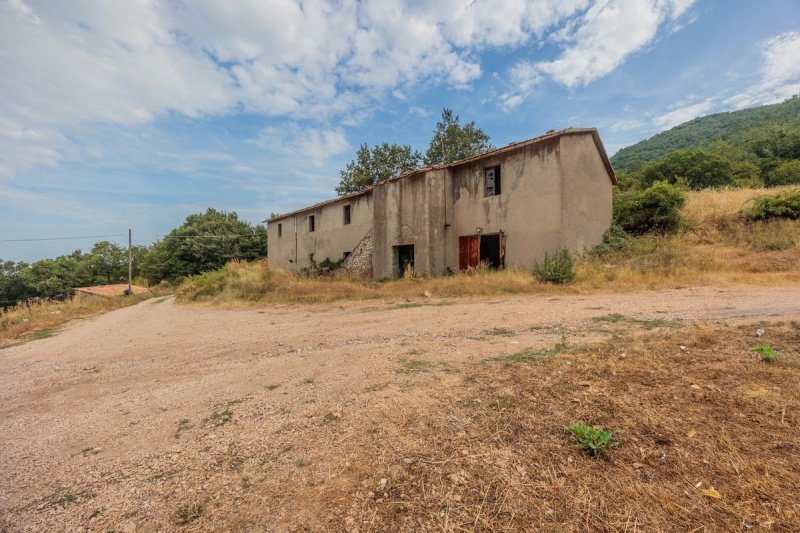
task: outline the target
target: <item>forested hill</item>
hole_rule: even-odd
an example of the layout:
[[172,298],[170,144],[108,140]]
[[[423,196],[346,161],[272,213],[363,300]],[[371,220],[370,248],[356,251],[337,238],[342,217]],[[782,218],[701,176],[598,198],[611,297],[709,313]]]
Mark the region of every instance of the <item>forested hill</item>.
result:
[[729,152],[722,154],[732,159],[749,159],[746,153],[751,151],[752,144],[765,137],[777,134],[796,133],[800,132],[800,97],[796,96],[785,102],[732,112],[723,112],[694,119],[621,150],[610,159],[615,169],[626,172],[637,170],[644,164],[660,159],[674,151],[698,148],[706,148],[716,152]]

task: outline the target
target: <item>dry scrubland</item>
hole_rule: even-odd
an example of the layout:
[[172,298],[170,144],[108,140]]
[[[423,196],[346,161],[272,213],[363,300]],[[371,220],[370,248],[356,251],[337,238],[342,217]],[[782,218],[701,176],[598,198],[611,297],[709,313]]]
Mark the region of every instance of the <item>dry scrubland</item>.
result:
[[594,257],[589,255],[578,263],[576,281],[565,288],[541,283],[527,271],[511,269],[499,272],[478,272],[447,277],[406,279],[377,282],[350,279],[340,274],[327,278],[298,276],[278,269],[270,269],[266,262],[229,264],[225,270],[188,279],[177,291],[179,300],[235,305],[270,302],[305,303],[382,298],[416,300],[427,291],[433,296],[444,298],[526,293],[551,293],[605,291],[624,291],[692,285],[739,283],[773,284],[800,280],[800,220],[744,221],[739,214],[740,209],[756,196],[776,193],[787,188],[689,192],[684,214],[684,230],[668,237],[646,236],[635,238],[627,250]]
[[[149,301],[68,326],[58,335],[0,350],[0,530],[65,531],[537,531],[797,531],[800,527],[800,471],[797,466],[800,413],[800,289],[795,285],[768,287],[701,287],[646,293],[508,297],[415,305],[351,302],[325,306],[275,306],[258,310],[224,310],[176,305],[172,299]],[[580,421],[608,428],[622,444],[598,459],[577,450],[563,427]],[[765,364],[751,349],[765,343],[776,349],[778,360]]]

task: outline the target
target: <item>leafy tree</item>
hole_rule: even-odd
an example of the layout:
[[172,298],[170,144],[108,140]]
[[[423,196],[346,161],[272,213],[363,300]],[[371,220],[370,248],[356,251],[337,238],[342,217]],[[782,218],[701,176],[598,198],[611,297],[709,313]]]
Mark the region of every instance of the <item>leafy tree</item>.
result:
[[172,280],[217,269],[234,259],[251,260],[266,256],[267,236],[266,228],[260,225],[254,226],[247,222],[240,220],[235,212],[228,213],[209,208],[205,213],[190,215],[181,226],[173,230],[161,241],[155,244],[142,260],[141,273],[148,281],[155,282],[167,279]]
[[395,176],[405,169],[413,169],[418,167],[422,158],[421,154],[407,145],[402,145],[384,143],[371,148],[365,143],[360,146],[354,160],[350,161],[341,173],[341,182],[336,188],[337,193],[341,196],[361,191],[372,185]]
[[794,184],[800,184],[800,159],[783,162],[779,165],[767,176],[766,183],[769,186],[789,185]]
[[448,163],[478,155],[491,149],[490,139],[489,135],[475,125],[474,121],[461,125],[458,115],[455,115],[451,109],[444,108],[440,119],[436,125],[424,159],[425,165],[430,165],[442,163]]
[[128,268],[128,254],[126,249],[114,243],[107,241],[102,241],[94,244],[91,250],[86,256],[82,265],[85,270],[93,279],[96,284],[106,284],[119,283],[127,280]]
[[19,300],[23,300],[34,295],[25,285],[20,273],[30,268],[27,263],[0,260],[0,306],[5,305],[11,305]]
[[675,151],[662,159],[645,166],[641,173],[643,183],[649,186],[658,181],[663,181],[674,184],[683,177],[692,189],[699,189],[729,185],[733,183],[734,177],[731,161],[703,149]]

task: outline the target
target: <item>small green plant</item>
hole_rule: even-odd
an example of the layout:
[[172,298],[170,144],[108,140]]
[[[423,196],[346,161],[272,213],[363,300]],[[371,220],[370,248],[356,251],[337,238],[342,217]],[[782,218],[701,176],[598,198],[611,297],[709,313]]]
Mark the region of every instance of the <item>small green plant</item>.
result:
[[178,424],[174,436],[176,439],[179,438],[182,431],[187,430],[191,428],[190,420],[186,418],[183,418],[178,421]]
[[203,421],[215,427],[221,426],[233,420],[233,413],[227,405],[223,411],[213,411],[215,412]]
[[488,335],[510,337],[515,335],[515,332],[513,330],[503,327],[497,327],[492,329],[484,331]]
[[276,389],[281,385],[277,384],[270,384],[265,387],[266,389],[271,391]]
[[598,456],[607,452],[621,444],[619,440],[614,439],[612,431],[601,428],[588,425],[583,422],[579,422],[567,427],[566,425],[565,430],[570,433],[578,448],[592,456]]
[[756,353],[760,355],[761,360],[767,363],[772,363],[778,360],[778,352],[772,347],[768,345],[759,345],[761,346],[754,347],[751,351]]
[[400,366],[397,370],[398,373],[410,374],[413,373],[426,372],[432,370],[433,363],[429,361],[416,359],[399,359]]
[[180,507],[176,510],[175,517],[175,522],[180,525],[185,525],[191,523],[201,516],[203,509],[203,505],[199,503],[191,503]]
[[568,250],[562,250],[557,254],[553,256],[546,254],[541,264],[537,263],[533,271],[536,276],[541,282],[559,284],[565,284],[574,280],[576,275],[574,259]]

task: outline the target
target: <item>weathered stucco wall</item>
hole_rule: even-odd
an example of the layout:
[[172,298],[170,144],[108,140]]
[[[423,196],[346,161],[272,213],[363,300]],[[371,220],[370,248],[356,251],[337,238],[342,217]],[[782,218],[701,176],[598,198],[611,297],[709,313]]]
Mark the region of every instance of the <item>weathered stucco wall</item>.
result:
[[[317,263],[329,259],[335,261],[343,258],[345,252],[351,252],[371,230],[373,218],[371,191],[366,194],[333,202],[312,210],[308,210],[284,218],[271,221],[268,226],[268,258],[271,264],[295,271],[311,266],[311,253]],[[351,223],[345,226],[343,210],[344,205],[351,205]],[[311,215],[315,216],[315,231],[309,231],[309,219]],[[283,224],[282,236],[278,238],[278,224]]]
[[[450,246],[456,251],[448,264],[453,270],[458,270],[457,237],[477,234],[476,228],[480,227],[483,235],[504,232],[506,241],[506,266],[531,266],[542,259],[545,252],[552,253],[559,249],[561,242],[561,153],[558,139],[554,138],[518,150],[454,168],[452,185],[454,202],[454,241]],[[501,195],[485,197],[484,168],[501,165]]]
[[373,191],[374,200],[373,249],[373,275],[379,279],[399,276],[395,246],[414,245],[414,267],[416,272],[434,275],[442,275],[446,266],[446,215],[450,210],[450,195],[448,189],[448,170],[438,170],[409,176],[380,184]]
[[[459,236],[504,234],[505,243],[505,265],[529,268],[541,261],[546,253],[554,254],[563,248],[580,252],[600,242],[611,221],[611,178],[591,130],[554,135],[472,162],[406,176],[379,184],[365,195],[338,201],[271,222],[269,226],[269,258],[273,263],[295,271],[311,265],[310,254],[318,263],[327,258],[335,261],[356,248],[371,230],[372,275],[379,279],[399,276],[396,246],[413,245],[415,271],[436,276],[459,269]],[[501,169],[501,195],[486,197],[484,169],[499,165]],[[344,226],[342,206],[350,203],[352,223]],[[309,232],[308,215],[316,216],[316,231]],[[283,237],[277,237],[277,223],[283,223]]]
[[612,184],[592,135],[582,135],[564,135],[560,137],[561,152],[569,156],[562,159],[562,174],[561,247],[577,252],[581,252],[601,243],[604,232],[610,227],[612,219]]

